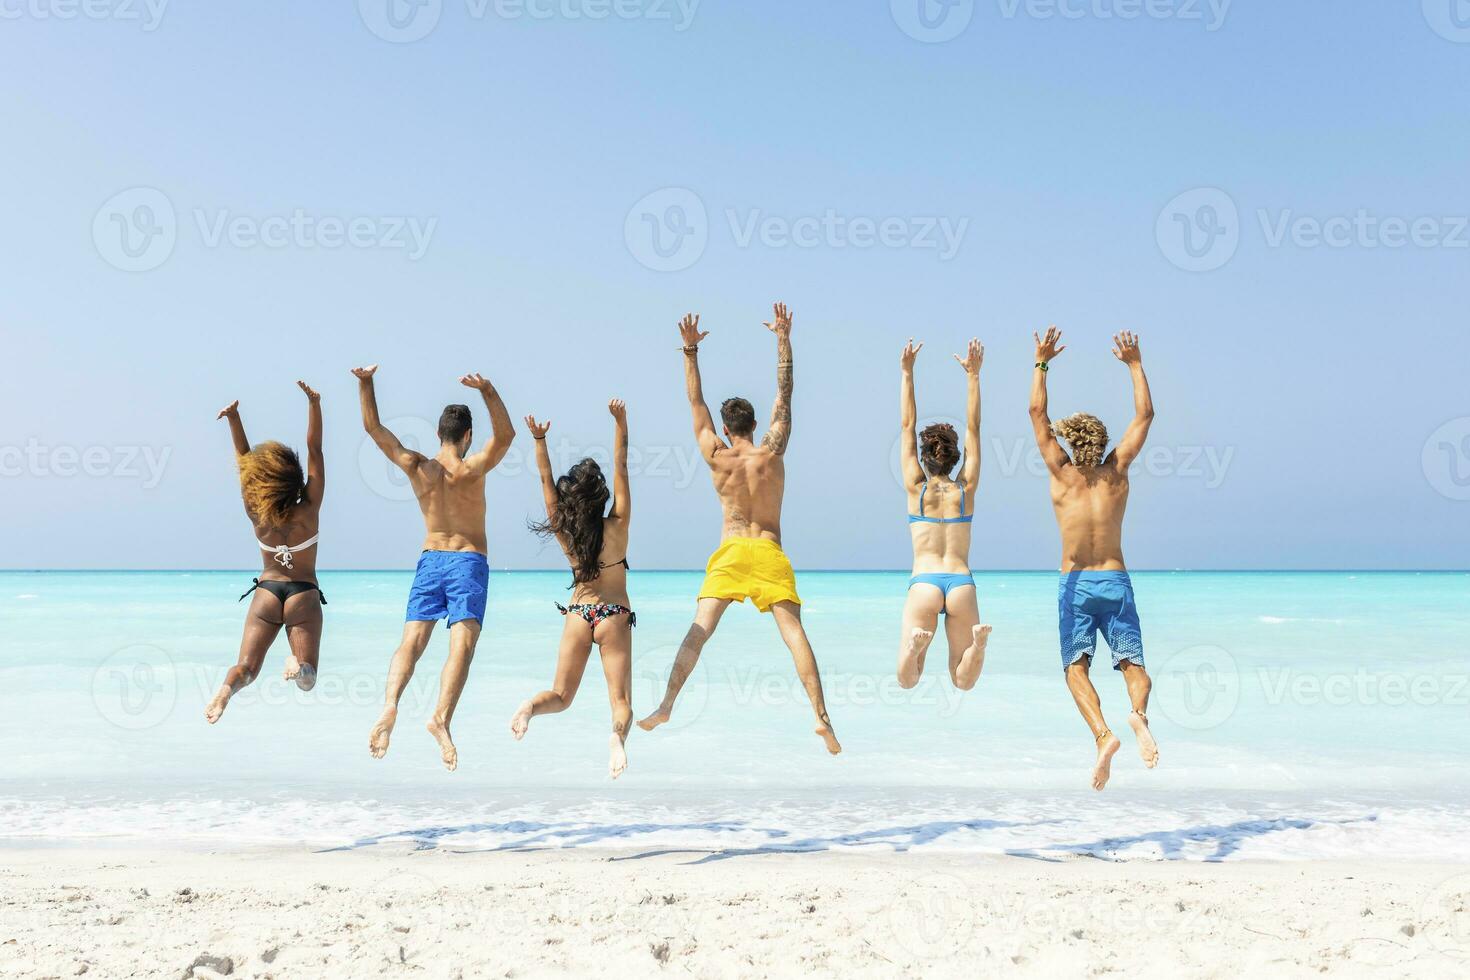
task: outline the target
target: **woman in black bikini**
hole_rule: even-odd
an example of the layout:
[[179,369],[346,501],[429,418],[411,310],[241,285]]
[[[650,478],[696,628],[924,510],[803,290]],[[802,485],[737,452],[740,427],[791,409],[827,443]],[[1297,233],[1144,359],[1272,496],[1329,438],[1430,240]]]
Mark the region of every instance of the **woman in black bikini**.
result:
[[628,765],[624,745],[632,718],[630,701],[632,631],[636,618],[629,606],[627,586],[630,503],[627,463],[628,433],[624,401],[612,400],[608,408],[615,421],[614,478],[611,508],[604,514],[610,495],[602,470],[594,460],[585,458],[559,479],[554,479],[545,439],[551,423],[538,424],[532,415],[524,419],[534,438],[547,513],[546,522],[531,525],[536,533],[557,538],[573,569],[572,602],[566,607],[557,604],[565,619],[553,685],[522,704],[510,722],[515,739],[522,739],[533,716],[564,711],[572,704],[595,642],[599,649],[612,709],[613,733],[610,739],[610,775],[616,779]]
[[267,651],[284,625],[290,649],[283,675],[304,691],[314,688],[323,620],[321,607],[325,602],[316,581],[317,538],[324,483],[320,395],[303,382],[296,382],[308,398],[307,465],[305,475],[295,451],[277,441],[264,442],[252,448],[246,437],[235,400],[217,416],[228,421],[235,449],[244,504],[263,556],[263,571],[242,598],[255,594],[246,619],[238,661],[228,672],[220,689],[206,708],[206,718],[212,725],[221,717],[231,697],[257,677]]

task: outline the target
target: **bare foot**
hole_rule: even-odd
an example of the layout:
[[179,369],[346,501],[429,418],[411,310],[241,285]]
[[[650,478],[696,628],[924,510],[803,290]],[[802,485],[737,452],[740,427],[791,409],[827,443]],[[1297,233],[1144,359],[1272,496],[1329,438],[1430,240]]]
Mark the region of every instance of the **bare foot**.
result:
[[1136,736],[1141,757],[1147,768],[1151,769],[1156,767],[1159,757],[1159,751],[1156,741],[1151,733],[1146,715],[1135,710],[1130,715],[1128,721]]
[[1098,739],[1098,759],[1092,774],[1092,786],[1094,790],[1101,791],[1106,785],[1110,777],[1111,760],[1121,746],[1120,740],[1109,731],[1105,731]]
[[436,719],[431,719],[426,725],[427,730],[435,738],[439,745],[443,762],[448,771],[455,771],[457,767],[457,750],[453,743],[447,726]]
[[985,623],[972,627],[972,644],[961,656],[959,663],[954,668],[954,679],[956,686],[964,690],[972,689],[983,669],[987,644],[993,628]]
[[521,740],[525,734],[532,716],[533,705],[531,701],[527,700],[518,708],[510,723],[511,732],[516,740]]
[[671,716],[670,711],[661,707],[657,710],[642,720],[637,723],[640,728],[646,732],[650,732],[660,725],[669,721]]
[[907,688],[917,684],[922,674],[925,655],[934,636],[933,632],[916,627],[912,629],[905,646],[901,652],[898,668],[898,677],[900,685]]
[[627,766],[627,759],[623,740],[614,732],[610,737],[610,754],[609,769],[611,778],[616,779],[624,772]]
[[842,750],[840,745],[833,731],[829,718],[824,715],[818,717],[818,724],[815,729],[816,734],[823,739],[829,752],[834,755],[839,754]]
[[385,708],[384,712],[370,732],[370,752],[373,757],[379,759],[383,758],[389,747],[389,742],[396,720],[397,708]]
[[316,680],[316,671],[313,666],[301,662],[292,654],[288,654],[285,663],[284,678],[288,681],[294,680],[300,690],[309,691],[314,687]]
[[217,722],[222,715],[232,694],[232,692],[228,686],[222,686],[206,708],[205,716],[208,723],[213,724]]

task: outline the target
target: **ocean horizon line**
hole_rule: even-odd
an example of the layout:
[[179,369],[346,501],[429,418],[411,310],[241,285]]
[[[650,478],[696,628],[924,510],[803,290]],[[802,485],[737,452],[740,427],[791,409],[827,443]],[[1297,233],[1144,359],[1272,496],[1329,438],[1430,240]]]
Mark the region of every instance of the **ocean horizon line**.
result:
[[[1470,575],[1470,568],[1316,568],[1306,567],[1264,568],[1152,568],[1134,567],[1126,570],[1131,574],[1353,574],[1409,574]],[[260,569],[191,567],[157,568],[46,568],[0,567],[0,574],[166,574],[170,573],[237,574],[254,574]],[[868,568],[854,569],[813,567],[794,569],[798,574],[911,574],[910,568]],[[319,568],[318,573],[337,574],[388,574],[413,572],[413,565],[392,568]],[[983,575],[1012,574],[1061,574],[1059,570],[1048,568],[1024,568],[990,569],[972,568],[972,573]],[[491,568],[494,574],[566,574],[566,568]],[[641,574],[698,574],[706,571],[703,566],[684,568],[641,568],[634,570]]]

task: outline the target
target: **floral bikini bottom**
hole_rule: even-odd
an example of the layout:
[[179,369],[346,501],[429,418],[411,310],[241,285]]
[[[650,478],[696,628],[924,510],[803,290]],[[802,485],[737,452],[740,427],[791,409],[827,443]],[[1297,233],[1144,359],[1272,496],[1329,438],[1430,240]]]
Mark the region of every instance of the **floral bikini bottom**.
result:
[[574,604],[566,606],[556,603],[557,608],[564,615],[571,613],[579,616],[594,628],[603,621],[612,617],[623,614],[629,615],[629,628],[636,627],[636,614],[630,609],[622,605],[613,603],[581,604]]

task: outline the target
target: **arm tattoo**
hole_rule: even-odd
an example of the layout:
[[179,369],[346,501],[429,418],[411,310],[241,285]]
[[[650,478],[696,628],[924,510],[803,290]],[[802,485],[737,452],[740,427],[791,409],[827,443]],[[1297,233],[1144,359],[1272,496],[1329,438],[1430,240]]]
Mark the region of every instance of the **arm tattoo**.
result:
[[763,440],[763,445],[772,452],[779,454],[784,453],[789,438],[791,423],[791,399],[794,383],[794,368],[789,338],[781,337],[778,343],[778,363],[777,374],[778,392],[770,426]]

